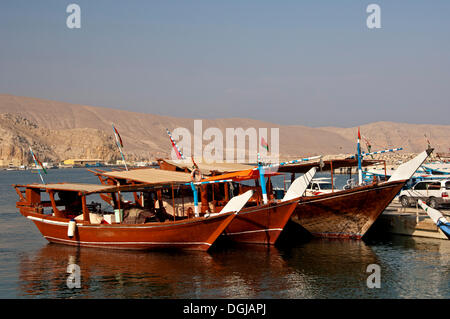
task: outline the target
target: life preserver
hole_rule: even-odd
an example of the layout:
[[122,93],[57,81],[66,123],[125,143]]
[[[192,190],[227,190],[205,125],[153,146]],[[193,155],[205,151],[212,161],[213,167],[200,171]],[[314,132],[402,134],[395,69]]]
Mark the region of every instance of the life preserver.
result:
[[201,173],[199,169],[194,169],[191,173],[191,180],[194,182],[200,182],[202,179],[203,178]]

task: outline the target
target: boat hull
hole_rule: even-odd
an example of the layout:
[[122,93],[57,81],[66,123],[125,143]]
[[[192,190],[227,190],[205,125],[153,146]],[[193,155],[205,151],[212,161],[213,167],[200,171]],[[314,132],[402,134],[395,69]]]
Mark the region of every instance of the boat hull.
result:
[[406,180],[389,182],[359,187],[327,194],[310,197],[302,197],[299,202],[292,216],[292,220],[300,225],[316,237],[343,238],[361,239],[376,220],[399,192],[406,182]]
[[74,236],[70,239],[67,234],[68,224],[68,219],[45,216],[41,214],[28,212],[22,212],[22,214],[33,221],[43,236],[50,242],[74,246],[116,249],[142,250],[165,249],[208,250],[217,238],[229,224],[237,214],[233,213],[228,213],[207,218],[197,218],[178,221],[159,223],[152,223],[128,225],[124,224],[114,224],[110,225],[104,224],[96,225],[78,222]]
[[261,206],[249,207],[242,209],[236,217],[225,230],[224,233],[229,239],[236,242],[258,244],[263,244],[274,245],[280,234],[296,208],[298,199],[289,201],[274,203]]

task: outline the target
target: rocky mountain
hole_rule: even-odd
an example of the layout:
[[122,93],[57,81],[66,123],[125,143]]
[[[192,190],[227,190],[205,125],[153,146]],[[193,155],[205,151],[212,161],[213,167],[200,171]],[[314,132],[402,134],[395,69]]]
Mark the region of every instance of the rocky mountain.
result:
[[11,162],[24,164],[33,162],[29,148],[30,146],[41,161],[58,162],[70,158],[100,158],[110,161],[114,160],[118,157],[115,151],[115,146],[112,137],[100,130],[89,128],[57,129],[53,129],[43,128],[19,114],[9,113],[2,113],[0,116],[0,159],[5,163]]
[[[407,152],[412,152],[416,153],[425,149],[429,142],[436,152],[448,152],[450,147],[450,125],[406,124],[408,123],[382,122],[366,124],[360,126],[362,138],[361,144],[365,149],[366,145],[366,140],[371,144],[373,150],[378,150],[386,148],[391,148],[402,147]],[[357,128],[344,128],[328,127],[322,129],[339,135],[345,139],[355,141],[357,132]]]
[[[59,161],[69,158],[102,158],[106,160],[120,159],[114,140],[111,124],[113,123],[120,133],[124,144],[124,152],[129,160],[152,160],[162,157],[168,157],[172,149],[165,129],[185,128],[194,134],[194,119],[189,119],[132,112],[109,108],[80,105],[34,98],[0,94],[0,159],[6,161],[11,159],[30,160],[28,148],[30,144],[42,160]],[[302,126],[282,126],[252,119],[229,118],[225,119],[202,119],[203,134],[207,128],[218,128],[225,135],[226,128],[268,128],[270,144],[270,128],[279,128],[279,149],[282,159],[321,154],[332,154],[355,153],[357,128],[342,128],[332,127],[314,128]],[[405,152],[419,152],[426,148],[428,139],[437,151],[448,152],[450,145],[450,126],[383,122],[361,125],[361,132],[370,141],[373,150],[395,147],[403,147]],[[203,142],[203,148],[210,142],[206,138]]]

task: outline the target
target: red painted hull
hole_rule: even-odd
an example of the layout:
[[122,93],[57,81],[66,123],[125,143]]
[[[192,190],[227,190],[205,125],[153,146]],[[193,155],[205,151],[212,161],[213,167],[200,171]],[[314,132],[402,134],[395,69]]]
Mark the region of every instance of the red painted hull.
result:
[[234,241],[243,243],[264,244],[274,245],[278,238],[295,209],[296,208],[298,199],[284,202],[272,203],[266,205],[250,207],[242,209],[236,217],[225,230],[224,234]]
[[204,218],[203,217],[179,221],[159,222],[133,225],[117,224],[108,225],[104,224],[96,225],[78,221],[74,237],[69,238],[67,234],[68,224],[68,220],[63,218],[58,218],[35,213],[25,208],[21,208],[21,213],[28,218],[33,220],[40,232],[47,240],[51,242],[75,246],[90,247],[97,247],[115,249],[147,250],[154,249],[164,249],[171,248],[193,250],[208,250],[217,238],[236,216],[236,213],[228,213],[221,215]]
[[399,192],[406,182],[404,179],[403,181],[389,182],[371,185],[310,197],[302,197],[292,216],[292,220],[300,225],[316,237],[345,238],[361,239],[376,220]]

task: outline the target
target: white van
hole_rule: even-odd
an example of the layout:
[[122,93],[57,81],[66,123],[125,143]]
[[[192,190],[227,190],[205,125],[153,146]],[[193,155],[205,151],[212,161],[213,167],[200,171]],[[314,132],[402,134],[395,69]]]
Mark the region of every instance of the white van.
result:
[[408,207],[413,204],[416,205],[418,198],[425,202],[429,207],[436,208],[441,205],[446,205],[450,204],[450,182],[449,178],[444,180],[429,180],[421,181],[417,183],[410,189],[402,190],[399,195],[399,200],[403,207]]

